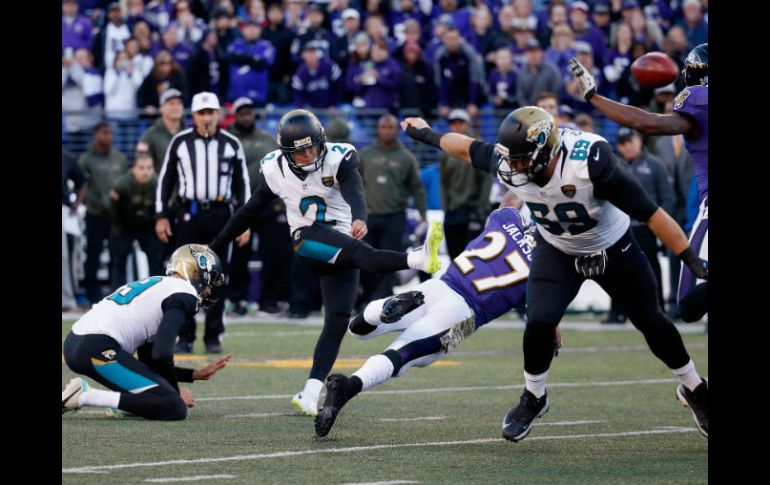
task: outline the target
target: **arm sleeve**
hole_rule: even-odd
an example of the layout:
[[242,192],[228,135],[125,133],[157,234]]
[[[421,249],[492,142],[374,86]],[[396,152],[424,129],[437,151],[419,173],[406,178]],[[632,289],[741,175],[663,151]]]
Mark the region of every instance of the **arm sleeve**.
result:
[[351,151],[342,161],[339,166],[337,172],[337,179],[340,185],[340,190],[343,198],[351,208],[351,214],[352,220],[367,221],[367,208],[364,195],[363,181],[358,169],[359,163],[359,159],[357,151]]
[[196,297],[188,293],[175,293],[164,299],[161,305],[163,315],[149,355],[149,362],[145,362],[156,372],[178,390],[177,375],[184,377],[189,374],[190,383],[192,379],[192,370],[186,369],[177,371],[174,366],[173,355],[173,347],[180,330],[188,319],[193,318],[198,309],[198,301]]
[[223,255],[225,255],[227,246],[230,242],[249,228],[258,215],[266,205],[272,201],[275,195],[270,189],[264,177],[264,174],[260,173],[257,188],[248,201],[248,202],[236,211],[225,226],[209,245],[211,249],[216,252],[220,259],[224,260]]
[[608,143],[602,141],[594,144],[589,150],[588,163],[589,176],[594,186],[594,195],[598,198],[605,199],[638,221],[646,222],[659,207],[652,199],[641,184],[625,166],[617,162]]
[[471,163],[474,168],[489,173],[494,174],[496,171],[496,167],[494,149],[494,144],[477,141],[473,141],[470,147]]

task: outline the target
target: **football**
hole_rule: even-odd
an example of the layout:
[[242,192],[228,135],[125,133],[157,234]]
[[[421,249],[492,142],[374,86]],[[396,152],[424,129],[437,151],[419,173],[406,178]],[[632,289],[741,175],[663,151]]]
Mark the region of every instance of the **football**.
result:
[[677,64],[667,54],[660,52],[650,52],[636,59],[631,66],[631,73],[641,86],[647,88],[658,88],[669,84],[675,81],[679,74],[679,69]]

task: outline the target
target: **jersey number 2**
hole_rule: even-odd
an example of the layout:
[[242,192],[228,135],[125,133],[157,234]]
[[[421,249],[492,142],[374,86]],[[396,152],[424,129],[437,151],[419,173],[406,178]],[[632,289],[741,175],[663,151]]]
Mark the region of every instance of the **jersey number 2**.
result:
[[121,287],[108,297],[106,298],[113,301],[120,305],[124,305],[130,303],[133,299],[146,290],[161,281],[163,277],[157,276],[129,283]]
[[[501,275],[478,278],[472,280],[474,287],[480,293],[513,285],[527,278],[529,273],[529,266],[519,251],[515,249],[503,258],[513,271]],[[483,236],[490,241],[486,246],[465,251],[456,257],[454,262],[464,275],[469,273],[475,269],[475,265],[471,262],[471,258],[477,258],[483,261],[489,261],[499,256],[506,247],[506,237],[502,232],[492,231]]]
[[327,208],[327,204],[325,203],[324,199],[318,196],[309,196],[301,199],[299,204],[301,213],[305,215],[311,205],[316,205],[316,215],[315,222],[323,224],[336,225],[336,221],[327,221],[325,218]]

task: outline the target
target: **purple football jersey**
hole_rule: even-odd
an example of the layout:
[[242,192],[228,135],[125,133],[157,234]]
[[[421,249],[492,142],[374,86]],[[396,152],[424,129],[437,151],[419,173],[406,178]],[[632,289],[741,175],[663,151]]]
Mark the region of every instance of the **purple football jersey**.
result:
[[696,138],[685,138],[685,146],[694,159],[694,168],[699,194],[699,201],[703,200],[708,194],[708,86],[697,85],[688,87],[681,91],[673,103],[673,111],[688,117],[694,121],[698,128]]
[[525,302],[526,288],[532,249],[529,240],[524,235],[525,226],[517,210],[510,208],[500,208],[490,214],[488,223],[484,231],[467,245],[465,251],[456,257],[441,279],[451,288],[464,298],[475,314],[476,329]]

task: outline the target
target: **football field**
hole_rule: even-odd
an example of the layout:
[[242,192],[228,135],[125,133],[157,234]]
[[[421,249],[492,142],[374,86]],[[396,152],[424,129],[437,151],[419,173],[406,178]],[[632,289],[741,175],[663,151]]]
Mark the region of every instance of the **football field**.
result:
[[[563,349],[550,368],[548,392],[552,408],[535,425],[527,438],[515,444],[501,438],[502,417],[518,400],[523,388],[521,343],[523,331],[519,323],[505,320],[483,328],[431,367],[410,369],[407,374],[357,396],[343,410],[328,437],[316,439],[311,418],[295,414],[290,399],[306,381],[319,326],[291,323],[246,323],[229,325],[223,341],[224,350],[234,354],[230,364],[210,381],[180,384],[191,387],[196,403],[184,422],[152,422],[130,417],[108,417],[102,408],[87,408],[62,416],[62,483],[289,483],[312,484],[551,483],[707,483],[708,441],[696,431],[691,413],[675,399],[676,378],[647,348],[642,334],[627,325],[562,324]],[[387,335],[363,343],[346,335],[334,372],[353,373],[367,357],[383,350],[394,337]],[[708,376],[708,336],[702,324],[678,327],[700,374]],[[200,368],[211,355],[202,354],[201,323],[194,354],[176,356],[178,366]],[[62,386],[75,375],[62,363]],[[62,341],[73,322],[62,321]]]

